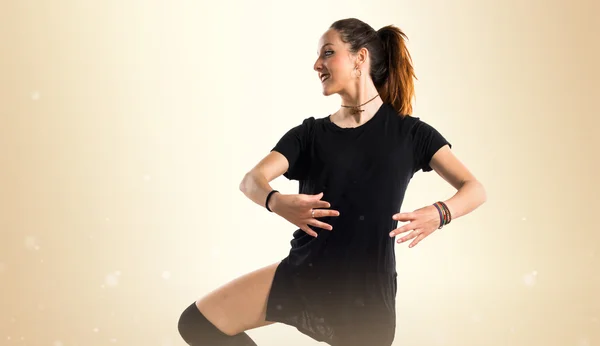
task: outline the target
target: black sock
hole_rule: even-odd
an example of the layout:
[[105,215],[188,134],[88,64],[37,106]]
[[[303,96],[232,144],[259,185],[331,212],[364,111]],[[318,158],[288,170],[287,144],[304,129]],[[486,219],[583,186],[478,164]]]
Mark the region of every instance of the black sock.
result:
[[178,329],[180,334],[186,343],[191,346],[257,346],[251,338],[244,332],[231,336],[224,333],[211,323],[198,309],[194,302],[184,310],[180,317],[178,324]]

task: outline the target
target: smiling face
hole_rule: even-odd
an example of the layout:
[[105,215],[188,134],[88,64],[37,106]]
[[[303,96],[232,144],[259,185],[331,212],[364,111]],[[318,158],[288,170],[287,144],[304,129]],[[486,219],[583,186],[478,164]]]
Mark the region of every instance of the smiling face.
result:
[[324,95],[329,95],[337,93],[344,93],[356,83],[357,75],[354,70],[356,65],[354,56],[349,50],[350,46],[346,43],[342,42],[337,31],[330,29],[322,35],[319,41],[317,49],[318,57],[314,65],[314,70],[318,72],[318,77],[322,84]]

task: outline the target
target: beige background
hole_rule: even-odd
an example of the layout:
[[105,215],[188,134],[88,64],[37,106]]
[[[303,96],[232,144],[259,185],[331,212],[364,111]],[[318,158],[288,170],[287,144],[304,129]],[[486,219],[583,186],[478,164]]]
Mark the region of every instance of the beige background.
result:
[[[398,245],[398,328],[394,345],[500,345],[581,346],[600,345],[600,306],[599,157],[593,137],[599,131],[600,9],[598,2],[534,1],[356,1],[248,2],[158,1],[64,1],[2,0],[0,10],[0,345],[71,346],[117,345],[162,346],[184,345],[175,328],[180,312],[195,299],[227,281],[286,256],[293,226],[248,200],[237,188],[244,173],[269,152],[281,135],[308,116],[322,117],[339,107],[339,96],[322,97],[320,83],[313,68],[319,36],[337,19],[356,16],[376,28],[395,23],[407,33],[417,75],[415,115],[432,124],[452,142],[456,154],[487,187],[488,202],[472,214],[457,220],[413,249]],[[454,190],[435,174],[418,172],[409,188],[402,210],[414,209],[451,196]],[[318,345],[287,326],[276,325],[248,332],[259,345]],[[286,193],[296,193],[297,183],[280,178],[271,184]]]

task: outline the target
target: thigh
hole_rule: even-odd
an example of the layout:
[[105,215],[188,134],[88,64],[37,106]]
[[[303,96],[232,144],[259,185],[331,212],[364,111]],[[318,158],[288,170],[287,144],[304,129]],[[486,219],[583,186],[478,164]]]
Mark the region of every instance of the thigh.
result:
[[206,317],[213,324],[224,333],[230,335],[234,335],[247,330],[256,328],[274,323],[266,320],[266,310],[267,302],[275,272],[280,262],[275,263],[251,272],[239,277],[216,289],[200,299],[196,303],[197,307]]

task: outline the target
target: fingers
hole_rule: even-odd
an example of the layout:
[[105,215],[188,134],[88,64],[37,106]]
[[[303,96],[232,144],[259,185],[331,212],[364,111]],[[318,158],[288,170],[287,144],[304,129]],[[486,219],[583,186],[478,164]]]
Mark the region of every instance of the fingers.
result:
[[426,235],[423,231],[422,233],[418,234],[416,238],[414,240],[409,246],[409,248],[411,248],[417,245],[422,239],[426,237]]
[[306,201],[305,205],[310,208],[330,208],[331,206],[332,205],[328,202],[323,200],[316,200],[312,199]]
[[294,201],[294,205],[298,207],[306,207],[308,210],[308,217],[304,224],[300,227],[304,232],[314,237],[318,237],[318,233],[312,230],[308,225],[331,231],[333,227],[327,223],[317,220],[317,218],[326,217],[332,217],[340,215],[339,211],[328,209],[332,206],[329,202],[321,200],[324,194],[322,191],[321,193],[312,195],[299,195]]
[[307,195],[309,196],[307,200],[306,199],[306,204],[308,207],[315,208],[330,208],[331,206],[329,202],[321,200],[321,199],[324,195],[322,191],[321,193],[314,195]]
[[398,243],[402,243],[420,236],[424,233],[419,230],[413,230],[412,232],[405,236],[398,239],[397,242]]
[[321,228],[321,229],[332,230],[333,228],[332,226],[324,222],[317,220],[317,218],[326,217],[331,217],[338,216],[340,215],[339,211],[335,210],[314,209],[311,213],[311,219],[309,219],[308,224]]
[[406,224],[390,232],[390,237],[394,237],[397,235],[413,230],[416,228],[416,224],[413,222]]
[[392,216],[393,220],[402,221],[411,221],[416,219],[416,216],[414,212],[408,212],[404,213],[399,213],[395,214]]
[[320,194],[306,195],[310,198],[309,199],[311,202],[318,201],[324,196],[323,192],[319,193]]
[[312,208],[330,208],[331,206],[332,205],[328,202],[324,201],[319,201],[317,202],[311,202],[311,203],[307,205]]
[[314,237],[316,237],[319,235],[309,227],[307,225],[299,227],[303,230],[303,231],[310,235]]
[[314,218],[327,217],[334,216],[338,216],[340,215],[339,211],[335,210],[327,209],[314,209]]
[[414,230],[414,231],[407,235],[397,240],[397,244],[403,243],[409,240],[414,239],[409,246],[409,248],[411,248],[415,246],[423,239],[428,235],[428,233],[424,231],[420,230]]
[[330,225],[326,223],[313,219],[307,223],[313,226],[318,227],[322,229],[329,230],[333,230],[333,227]]
[[417,225],[415,224],[416,216],[417,216],[415,212],[406,212],[402,213],[393,214],[392,219],[394,220],[404,222],[410,222],[396,229],[390,233],[390,237],[394,237],[399,234],[415,229]]

